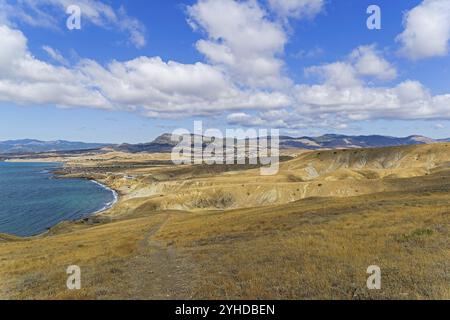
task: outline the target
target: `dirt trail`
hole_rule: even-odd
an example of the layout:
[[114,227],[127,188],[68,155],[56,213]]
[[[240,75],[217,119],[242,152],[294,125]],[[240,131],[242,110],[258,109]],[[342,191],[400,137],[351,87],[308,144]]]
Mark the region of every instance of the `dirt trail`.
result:
[[160,241],[155,240],[154,236],[167,224],[171,217],[168,213],[162,222],[150,229],[143,240],[140,241],[136,255],[129,260],[126,265],[126,278],[127,290],[126,295],[131,299],[149,299],[153,300],[174,299],[187,299],[190,295],[190,276],[192,272],[193,265],[187,262],[185,257],[178,253],[175,249]]

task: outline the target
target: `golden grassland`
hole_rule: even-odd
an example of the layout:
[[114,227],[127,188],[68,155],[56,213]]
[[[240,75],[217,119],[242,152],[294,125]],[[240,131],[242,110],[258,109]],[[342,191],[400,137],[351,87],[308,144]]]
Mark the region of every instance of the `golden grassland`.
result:
[[[449,233],[450,211],[450,144],[429,145],[371,149],[298,152],[293,159],[281,163],[279,175],[264,177],[254,168],[219,166],[174,166],[163,162],[155,164],[150,161],[167,160],[167,155],[132,155],[119,153],[66,159],[67,175],[94,178],[118,190],[122,198],[114,208],[84,221],[62,223],[43,235],[26,239],[0,235],[0,298],[51,299],[179,299],[186,298],[215,299],[450,299],[450,248]],[[82,291],[69,291],[66,287],[66,268],[70,265],[80,265],[82,272]],[[368,265],[379,265],[382,272],[382,290],[368,290],[366,286]]]

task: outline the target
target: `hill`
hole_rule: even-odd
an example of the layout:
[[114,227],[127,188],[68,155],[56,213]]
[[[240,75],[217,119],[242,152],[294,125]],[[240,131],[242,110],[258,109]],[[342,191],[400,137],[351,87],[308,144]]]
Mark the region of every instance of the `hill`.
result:
[[[149,162],[165,155],[117,153],[75,157],[67,163],[67,175],[96,179],[117,190],[121,196],[116,206],[103,213],[75,223],[62,223],[43,235],[28,239],[0,236],[0,298],[103,299],[342,299],[450,299],[448,271],[450,267],[449,234],[450,188],[450,143],[381,148],[308,151],[280,164],[280,173],[275,176],[259,176],[257,168],[192,165],[175,166],[167,162],[153,164]],[[65,289],[67,265],[79,264],[83,273],[82,291],[69,291]],[[367,266],[376,264],[382,269],[382,290],[367,290]]]
[[[311,150],[345,148],[358,148],[379,147],[396,146],[434,143],[447,141],[448,139],[438,140],[416,135],[402,138],[378,135],[358,136],[353,136],[330,134],[317,137],[309,137],[305,136],[296,138],[288,136],[280,136],[280,149],[298,148]],[[122,144],[113,148],[117,151],[136,153],[143,152],[171,152],[173,147],[178,144],[178,140],[172,141],[170,133],[166,133],[156,138],[153,142],[138,144]],[[206,146],[211,140],[211,138],[203,136],[203,140]],[[181,139],[181,137],[176,138]]]
[[20,140],[16,140],[0,141],[0,154],[22,154],[31,153],[52,152],[65,151],[82,150],[97,149],[102,148],[108,146],[107,144],[96,143],[92,143],[74,142],[62,140],[52,141],[43,141],[31,139],[24,139]]
[[[111,149],[121,152],[136,153],[157,153],[162,152],[169,153],[182,137],[178,137],[178,141],[171,141],[171,133],[164,133],[151,142],[136,144],[122,144],[118,145],[98,143],[93,143],[75,142],[62,140],[52,141],[43,141],[31,139],[0,141],[0,154],[14,154],[18,155],[23,154],[69,151],[92,150],[104,148],[107,151]],[[450,139],[433,139],[421,136],[412,136],[401,138],[377,135],[363,136],[350,136],[342,135],[328,134],[317,137],[301,137],[297,138],[286,136],[280,136],[280,149],[286,149],[295,148],[311,150],[346,148],[356,148],[379,147],[424,144],[450,141]],[[203,136],[204,147],[211,142],[211,138]]]

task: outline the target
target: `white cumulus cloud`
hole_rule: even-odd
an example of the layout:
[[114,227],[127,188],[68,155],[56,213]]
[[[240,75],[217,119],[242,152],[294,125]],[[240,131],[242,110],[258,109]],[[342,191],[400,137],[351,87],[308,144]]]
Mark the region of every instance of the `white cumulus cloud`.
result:
[[4,25],[0,25],[0,36],[2,47],[0,51],[0,100],[7,102],[12,101],[16,103],[29,104],[49,104],[63,106],[87,106],[97,108],[110,108],[108,101],[97,91],[91,88],[86,84],[87,78],[78,70],[55,66],[37,59],[28,51],[27,44],[27,40],[21,31],[11,29]]
[[374,44],[369,46],[361,46],[356,49],[352,52],[350,56],[354,64],[354,66],[358,74],[364,76],[371,76],[381,80],[391,80],[397,78],[397,70],[385,59],[376,50]]
[[[0,100],[24,104],[49,104],[64,107],[89,107],[116,110],[134,111],[146,115],[156,117],[166,117],[176,115],[182,117],[191,115],[214,114],[233,109],[278,108],[290,104],[289,98],[284,93],[239,88],[220,69],[204,63],[184,64],[172,61],[166,62],[158,57],[140,57],[127,61],[114,61],[103,67],[94,60],[84,59],[74,67],[58,66],[37,59],[28,50],[26,38],[22,32],[3,25],[0,29],[0,38],[4,49],[0,51]],[[51,49],[47,48],[48,52],[55,53]]]
[[406,13],[404,18],[405,22],[405,31],[396,38],[402,44],[401,52],[408,57],[412,59],[420,59],[447,55],[450,36],[450,0],[424,0],[422,3]]
[[253,87],[262,87],[271,88],[284,86],[290,81],[281,73],[285,62],[278,56],[283,53],[287,38],[282,26],[269,20],[266,11],[255,1],[241,1],[225,0],[221,1],[211,0],[200,0],[194,5],[188,8],[189,22],[195,29],[203,31],[209,38],[198,41],[196,45],[198,50],[205,55],[209,62],[222,68],[240,83]]
[[[380,119],[450,119],[450,94],[435,95],[421,83],[412,79],[394,83],[398,71],[375,45],[358,46],[340,61],[309,67],[305,73],[316,77],[311,84],[295,83],[284,74],[283,55],[288,33],[281,22],[272,20],[262,5],[256,1],[200,0],[194,5],[187,8],[190,24],[205,36],[195,45],[206,58],[204,62],[186,63],[165,60],[157,56],[139,56],[130,60],[102,63],[89,59],[82,59],[77,65],[69,65],[57,49],[46,46],[42,47],[55,62],[46,62],[38,59],[30,52],[25,35],[11,24],[0,24],[0,101],[28,105],[54,105],[62,107],[86,107],[134,112],[153,118],[179,118],[201,115],[219,115],[230,114],[225,118],[229,123],[247,126],[267,126],[291,129],[310,127],[326,127],[341,129],[349,127],[352,121]],[[89,14],[93,23],[104,24],[115,20],[119,13],[112,11],[96,12],[95,5]],[[54,4],[63,4],[64,0],[42,0]],[[84,0],[79,3],[95,3]],[[134,41],[141,41],[138,36]]]
[[339,87],[346,87],[362,83],[362,77],[369,77],[381,80],[394,80],[397,76],[397,69],[389,63],[376,49],[376,45],[363,45],[365,46],[360,46],[353,50],[346,60],[327,64],[319,66],[313,66],[306,69],[306,74],[315,74],[320,76],[329,84]]

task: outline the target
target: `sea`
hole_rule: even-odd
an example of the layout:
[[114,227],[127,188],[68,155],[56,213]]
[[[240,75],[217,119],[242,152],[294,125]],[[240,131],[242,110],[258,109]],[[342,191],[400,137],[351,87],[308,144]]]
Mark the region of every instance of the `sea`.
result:
[[114,191],[94,181],[84,179],[58,178],[52,173],[63,165],[59,163],[20,163],[0,162],[0,233],[4,233],[23,237],[36,235],[44,232],[49,228],[63,221],[69,221],[78,220],[111,207],[117,200],[117,195]]

